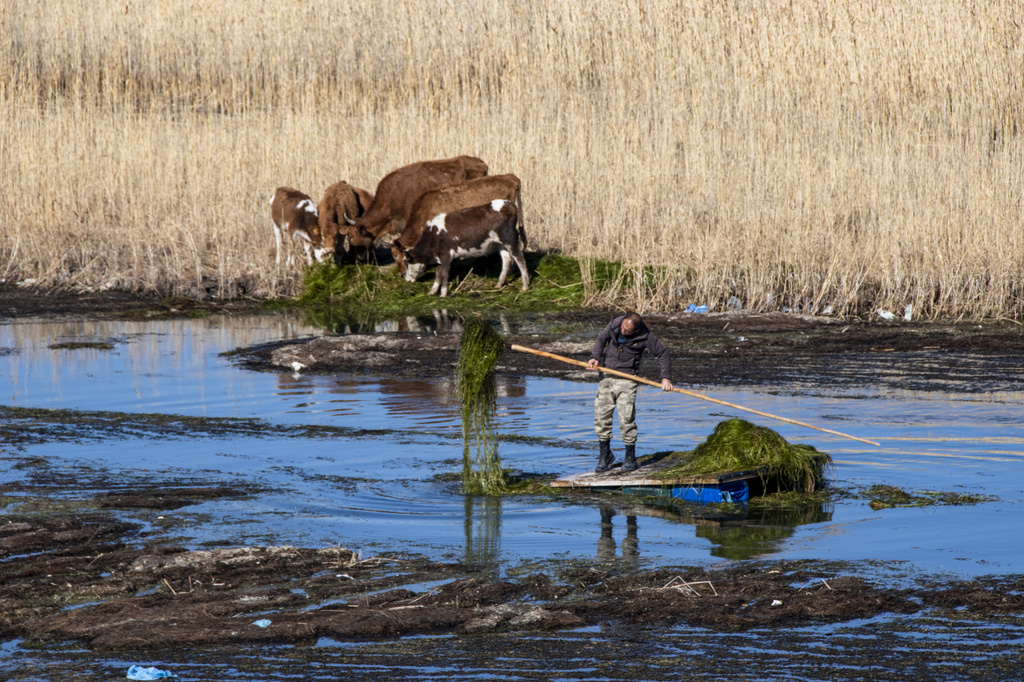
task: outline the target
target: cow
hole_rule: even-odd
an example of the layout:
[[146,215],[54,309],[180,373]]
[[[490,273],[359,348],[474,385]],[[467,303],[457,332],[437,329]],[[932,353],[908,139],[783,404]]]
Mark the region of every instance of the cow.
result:
[[505,175],[485,176],[459,184],[440,188],[424,193],[414,205],[402,233],[392,243],[392,252],[400,274],[404,274],[406,267],[403,251],[414,246],[426,228],[427,222],[439,214],[481,205],[500,199],[514,202],[517,208],[520,221],[518,228],[521,234],[525,235],[522,222],[521,182],[517,176],[510,174]]
[[298,190],[288,187],[278,187],[270,199],[271,216],[275,232],[276,254],[276,263],[280,266],[281,258],[280,254],[282,238],[286,238],[288,250],[287,264],[291,266],[295,239],[301,239],[306,253],[307,263],[311,265],[315,256],[318,261],[323,259],[323,253],[317,206],[310,197]]
[[522,290],[529,287],[529,276],[520,242],[525,245],[526,239],[516,203],[499,199],[483,205],[457,210],[447,214],[439,214],[427,222],[425,230],[414,246],[404,249],[404,256],[408,264],[404,279],[414,282],[429,264],[436,264],[435,281],[429,295],[439,292],[442,298],[447,296],[450,263],[457,258],[478,257],[500,251],[503,267],[496,287],[503,288],[512,260],[516,262],[522,278]]
[[358,233],[354,231],[350,223],[364,215],[373,200],[373,195],[363,189],[352,186],[341,180],[327,188],[318,206],[320,232],[324,259],[332,254],[339,264],[344,262],[350,253],[352,240]]
[[352,247],[358,260],[367,261],[375,242],[385,234],[398,235],[404,227],[414,203],[425,192],[441,187],[460,183],[487,175],[488,169],[487,164],[479,158],[468,156],[459,156],[449,159],[417,162],[392,171],[382,178],[376,188],[373,202],[362,218],[347,221],[355,227]]

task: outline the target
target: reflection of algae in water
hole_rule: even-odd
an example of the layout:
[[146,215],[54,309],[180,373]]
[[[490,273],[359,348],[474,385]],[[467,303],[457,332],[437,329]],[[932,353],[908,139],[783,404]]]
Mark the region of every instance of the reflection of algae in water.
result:
[[456,369],[456,386],[460,397],[464,440],[463,461],[463,490],[467,493],[497,494],[506,491],[493,423],[496,397],[495,368],[505,340],[482,320],[470,319],[465,324],[461,338]]
[[719,423],[712,434],[691,452],[676,452],[669,456],[679,458],[679,465],[660,470],[655,476],[665,478],[761,468],[768,469],[764,479],[774,481],[783,490],[813,492],[823,486],[825,469],[832,464],[830,456],[809,445],[789,443],[775,431],[734,417]]
[[776,551],[781,543],[790,538],[799,526],[830,521],[832,517],[831,508],[819,494],[815,495],[795,497],[793,493],[785,493],[767,498],[756,498],[752,500],[743,519],[736,521],[726,521],[720,524],[709,523],[697,524],[696,537],[707,539],[714,544],[710,554],[716,557],[735,560],[744,560],[766,555]]
[[465,532],[465,550],[464,561],[486,567],[493,567],[499,563],[501,544],[501,525],[502,497],[494,496],[467,496],[464,498],[465,514],[464,526]]

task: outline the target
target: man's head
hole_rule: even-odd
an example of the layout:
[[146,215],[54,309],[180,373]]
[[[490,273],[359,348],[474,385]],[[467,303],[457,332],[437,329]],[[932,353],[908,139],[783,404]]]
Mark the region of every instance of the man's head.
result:
[[631,337],[635,335],[642,322],[641,318],[636,312],[631,312],[626,315],[621,324],[620,327],[621,334],[626,337]]

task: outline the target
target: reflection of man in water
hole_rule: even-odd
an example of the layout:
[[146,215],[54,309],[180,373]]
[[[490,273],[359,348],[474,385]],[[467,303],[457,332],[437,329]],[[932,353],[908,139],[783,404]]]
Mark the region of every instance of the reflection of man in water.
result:
[[[601,516],[600,537],[598,541],[597,556],[601,561],[611,561],[616,559],[616,544],[613,537],[613,525],[612,520],[615,514],[614,509],[609,507],[600,507]],[[635,567],[639,558],[637,532],[637,524],[635,515],[626,515],[626,536],[622,542],[622,558],[625,564],[630,567]]]

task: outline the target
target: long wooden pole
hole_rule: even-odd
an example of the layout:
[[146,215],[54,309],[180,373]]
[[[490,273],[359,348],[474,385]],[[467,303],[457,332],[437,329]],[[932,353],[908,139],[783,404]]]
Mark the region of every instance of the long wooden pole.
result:
[[[769,418],[782,421],[876,446],[880,446],[879,443],[833,430],[812,425],[808,423],[764,412],[707,396],[696,392],[674,387],[672,391],[710,402]],[[513,350],[532,354],[587,368],[588,363],[544,351],[512,344],[508,346]],[[638,376],[599,366],[598,371],[621,377],[660,388],[662,384]]]

